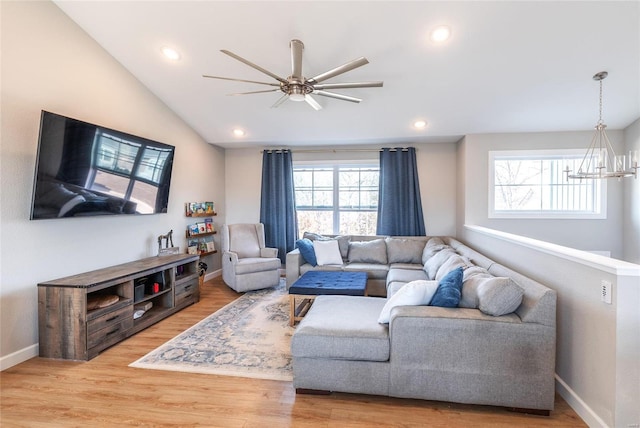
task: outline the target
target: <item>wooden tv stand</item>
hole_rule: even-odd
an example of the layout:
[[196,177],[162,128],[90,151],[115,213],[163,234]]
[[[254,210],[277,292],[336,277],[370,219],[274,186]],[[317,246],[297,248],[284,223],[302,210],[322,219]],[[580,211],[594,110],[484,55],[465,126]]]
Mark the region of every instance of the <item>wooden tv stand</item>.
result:
[[[89,360],[107,348],[188,306],[199,301],[198,255],[174,254],[149,258],[54,280],[38,284],[38,305],[39,357],[78,360]],[[134,311],[146,305],[152,307],[140,317],[134,320]],[[91,309],[97,299],[109,302],[108,306]]]

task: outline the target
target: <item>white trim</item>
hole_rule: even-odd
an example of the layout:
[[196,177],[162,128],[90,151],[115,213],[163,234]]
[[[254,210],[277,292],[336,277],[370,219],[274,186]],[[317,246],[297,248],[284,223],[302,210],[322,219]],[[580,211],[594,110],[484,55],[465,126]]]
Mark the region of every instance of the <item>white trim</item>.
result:
[[608,426],[575,392],[571,389],[567,383],[563,381],[557,373],[555,374],[556,384],[556,390],[559,394],[569,405],[583,420],[589,427],[601,427],[608,428]]
[[526,150],[488,151],[488,218],[503,219],[607,219],[607,180],[598,180],[599,189],[596,190],[600,197],[599,212],[571,211],[550,211],[534,210],[530,211],[520,210],[508,211],[510,210],[495,210],[495,171],[494,167],[496,158],[507,158],[515,160],[544,159],[559,159],[565,157],[569,157],[582,156],[586,150],[574,149],[551,149],[547,150]]
[[3,371],[39,355],[39,344],[37,343],[22,349],[0,358],[0,371]]
[[591,253],[546,242],[518,235],[508,233],[480,226],[464,224],[465,229],[505,241],[517,244],[549,254],[619,276],[623,276],[640,277],[640,265]]

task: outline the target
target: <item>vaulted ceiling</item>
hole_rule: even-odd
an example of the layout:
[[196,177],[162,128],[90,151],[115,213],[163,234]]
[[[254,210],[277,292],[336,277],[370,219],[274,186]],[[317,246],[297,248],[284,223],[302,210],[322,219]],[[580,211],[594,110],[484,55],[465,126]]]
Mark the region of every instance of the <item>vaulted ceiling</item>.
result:
[[[223,147],[383,143],[452,142],[467,134],[486,133],[590,130],[598,120],[598,83],[591,79],[596,72],[606,70],[610,74],[604,81],[604,120],[610,129],[623,129],[640,116],[640,3],[601,1],[484,2],[376,1],[54,1],[58,6],[117,60],[208,142]],[[271,107],[282,95],[275,92],[230,97],[226,94],[270,89],[264,85],[202,78],[206,74],[273,83],[274,79],[219,51],[226,49],[284,78],[291,74],[290,39],[299,39],[304,43],[303,76],[312,77],[364,55],[370,63],[333,78],[324,83],[383,80],[384,87],[331,90],[362,99],[360,104],[315,95],[323,109],[316,111],[304,102],[287,101],[276,108]],[[429,40],[430,32],[443,24],[451,29],[450,39],[440,43]],[[161,54],[162,47],[171,47],[180,54],[180,60],[169,60]],[[428,122],[421,130],[412,125],[417,119]],[[241,138],[232,133],[236,127],[245,130]]]

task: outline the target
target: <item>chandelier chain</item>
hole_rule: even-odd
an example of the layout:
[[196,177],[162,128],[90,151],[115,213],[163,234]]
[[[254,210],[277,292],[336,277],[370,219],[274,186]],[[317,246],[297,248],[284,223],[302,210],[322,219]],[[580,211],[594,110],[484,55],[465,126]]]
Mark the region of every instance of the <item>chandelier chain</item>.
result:
[[599,82],[599,119],[598,124],[603,124],[602,114],[603,108],[603,83],[601,79]]

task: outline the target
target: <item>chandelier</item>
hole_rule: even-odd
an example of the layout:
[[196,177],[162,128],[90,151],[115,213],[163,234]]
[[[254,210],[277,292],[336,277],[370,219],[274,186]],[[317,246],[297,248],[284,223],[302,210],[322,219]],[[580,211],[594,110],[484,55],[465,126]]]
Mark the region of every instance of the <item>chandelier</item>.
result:
[[638,151],[630,151],[628,156],[624,155],[616,155],[609,139],[605,131],[606,127],[602,118],[602,92],[603,85],[602,80],[606,78],[608,74],[605,70],[593,75],[593,80],[598,81],[600,86],[599,99],[599,119],[595,127],[595,132],[586,153],[579,166],[577,173],[573,173],[567,165],[565,172],[568,179],[593,179],[633,177],[637,178],[638,172]]

